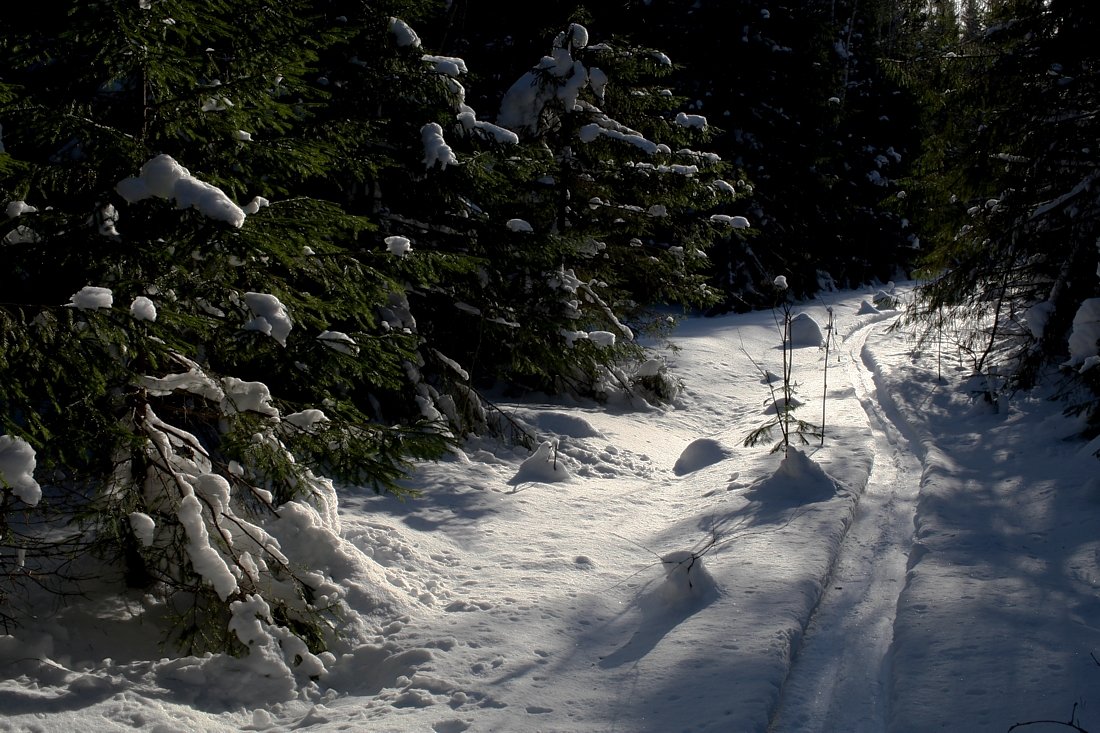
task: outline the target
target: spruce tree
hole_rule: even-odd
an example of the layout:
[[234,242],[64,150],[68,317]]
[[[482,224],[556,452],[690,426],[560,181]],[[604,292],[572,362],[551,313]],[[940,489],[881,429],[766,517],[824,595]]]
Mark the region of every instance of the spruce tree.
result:
[[522,145],[499,170],[522,195],[510,200],[487,201],[482,207],[494,221],[507,223],[508,230],[497,235],[496,255],[503,267],[493,285],[511,293],[510,302],[527,304],[487,347],[513,352],[510,378],[530,387],[601,393],[609,385],[627,386],[631,377],[615,368],[619,360],[641,356],[636,335],[659,331],[667,317],[654,314],[653,306],[706,305],[715,295],[706,283],[707,245],[729,227],[729,217],[710,217],[738,195],[734,187],[720,177],[728,171],[719,156],[697,149],[711,135],[704,117],[684,114],[682,101],[661,83],[671,69],[667,58],[658,50],[620,42],[592,43],[585,26],[574,22],[556,35],[547,55],[514,82],[504,94],[496,123],[517,133]]
[[[324,67],[352,38],[378,50],[392,68],[436,93],[418,98],[425,117],[447,100],[420,58],[399,55],[390,15],[371,10],[354,31],[324,3],[76,3],[59,0],[5,27],[0,101],[2,193],[8,216],[0,231],[4,260],[0,378],[3,466],[2,542],[23,564],[4,573],[16,592],[20,583],[71,580],[57,571],[75,552],[81,572],[114,575],[155,595],[175,622],[169,636],[186,650],[247,650],[256,643],[281,648],[287,665],[308,676],[318,673],[315,653],[335,638],[341,591],[319,573],[280,551],[279,535],[311,515],[324,532],[337,531],[335,480],[396,491],[408,461],[440,455],[452,438],[444,422],[421,405],[407,366],[418,362],[420,341],[400,310],[407,274],[398,254],[362,245],[380,221],[334,196],[329,171],[350,169],[347,152],[362,141],[344,134]],[[378,149],[423,151],[420,139],[387,138],[386,130],[372,140]],[[403,164],[389,152],[368,163],[374,172]],[[42,522],[67,529],[63,541],[43,539]],[[262,640],[240,632],[255,620],[263,629]],[[14,595],[5,599],[4,616],[18,617]],[[255,18],[248,34],[238,32],[241,16]],[[95,556],[109,563],[99,567],[80,559]],[[399,83],[397,73],[371,83]]]
[[970,366],[988,378],[983,391],[993,399],[1001,388],[1032,385],[1046,367],[1070,360],[1075,369],[1088,354],[1075,354],[1070,341],[1077,312],[1097,294],[1097,202],[1094,193],[1095,150],[1084,141],[1095,138],[1096,53],[1085,40],[1098,29],[1098,13],[1088,5],[1020,1],[991,3],[982,33],[954,31],[948,39],[929,21],[929,38],[921,54],[910,61],[923,71],[910,77],[929,103],[930,119],[944,121],[937,134],[931,134],[923,157],[921,185],[913,202],[925,215],[925,239],[933,245],[924,263],[927,280],[911,316],[936,337],[946,328],[971,357]]

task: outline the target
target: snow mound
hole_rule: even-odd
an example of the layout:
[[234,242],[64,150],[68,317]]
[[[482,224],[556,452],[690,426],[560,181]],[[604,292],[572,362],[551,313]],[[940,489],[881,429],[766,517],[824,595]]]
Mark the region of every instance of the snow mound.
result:
[[673,468],[674,473],[679,476],[691,473],[726,459],[730,456],[730,452],[714,439],[702,438],[693,441],[682,451]]
[[792,318],[790,326],[790,338],[792,347],[821,347],[824,342],[823,332],[819,323],[807,313],[800,313]]
[[586,420],[582,417],[560,412],[552,412],[534,411],[524,416],[525,422],[533,426],[539,431],[545,433],[576,438],[603,437],[601,433]]
[[687,550],[680,550],[664,555],[661,560],[665,567],[666,576],[658,591],[661,599],[671,607],[680,607],[714,599],[718,592],[717,585],[713,577],[705,567],[701,555]]
[[513,485],[528,482],[553,483],[571,480],[572,476],[563,463],[559,454],[557,441],[544,441],[528,459],[524,460],[516,474],[509,483]]
[[797,397],[793,396],[788,400],[780,396],[775,399],[775,401],[768,405],[764,410],[764,414],[780,414],[786,411],[787,406],[792,410],[803,406],[805,403]]
[[858,315],[868,315],[881,313],[881,311],[866,300],[863,300],[857,312]]
[[773,474],[746,491],[745,498],[763,503],[790,504],[810,503],[827,500],[835,495],[841,487],[834,478],[798,448],[789,447],[783,459]]

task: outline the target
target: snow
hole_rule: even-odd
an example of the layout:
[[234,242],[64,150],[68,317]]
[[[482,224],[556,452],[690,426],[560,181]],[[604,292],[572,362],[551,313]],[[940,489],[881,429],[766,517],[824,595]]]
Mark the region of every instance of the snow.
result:
[[145,547],[151,546],[154,542],[156,525],[155,522],[149,515],[142,512],[131,512],[128,518],[135,534]]
[[688,128],[707,129],[707,120],[705,116],[679,112],[674,121],[679,125]]
[[138,296],[131,302],[130,313],[135,320],[152,322],[156,320],[157,316],[157,311],[155,305],[152,300],[145,296]]
[[[750,225],[749,221],[744,216],[733,216],[720,214],[711,215],[710,220],[717,223],[725,224],[733,228],[738,229],[748,228]],[[729,193],[733,193],[734,189],[726,183]]]
[[790,342],[793,347],[820,347],[824,345],[824,337],[821,325],[808,313],[797,313],[791,320],[790,329]]
[[[798,418],[820,426],[824,407],[825,435],[774,453],[742,444],[771,394],[754,362],[773,374],[782,371],[781,335],[772,311],[682,319],[665,342],[645,342],[654,353],[640,374],[668,372],[685,385],[670,405],[658,406],[623,393],[603,404],[545,397],[489,396],[531,439],[531,450],[485,438],[469,438],[452,458],[415,465],[405,483],[421,497],[401,500],[359,487],[318,484],[318,509],[291,502],[264,531],[253,525],[216,543],[204,514],[227,507],[231,487],[200,469],[180,473],[194,489],[177,508],[203,576],[234,604],[229,628],[251,651],[241,658],[219,655],[168,657],[158,645],[158,608],[142,591],[88,588],[82,598],[39,614],[0,638],[0,686],[6,727],[15,730],[338,731],[768,731],[1002,732],[1018,721],[1068,720],[1074,703],[1096,701],[1100,639],[1100,488],[1092,446],[1075,437],[1083,426],[1045,393],[1006,395],[996,412],[971,395],[963,362],[937,376],[937,355],[920,353],[897,312],[867,308],[873,291],[830,292],[829,303],[802,302],[796,308],[818,324],[836,320],[828,365],[822,348],[801,347],[793,364]],[[317,570],[317,595],[347,602],[338,642],[316,655],[272,621],[273,606],[240,588],[221,551],[248,552],[260,542]],[[262,383],[214,383],[184,361],[183,373],[147,379],[149,388],[223,392],[237,407],[277,416]],[[12,436],[0,436],[0,473],[6,486],[27,481],[34,453]],[[157,537],[154,517],[129,515],[141,541]],[[325,416],[307,411],[286,416],[288,424],[309,430]],[[1077,708],[1080,728],[1096,729],[1095,705]],[[889,290],[904,301],[909,284]]]
[[1070,364],[1077,366],[1083,364],[1088,358],[1100,354],[1100,298],[1090,298],[1083,302],[1076,313],[1069,338],[1070,358]]
[[270,206],[270,201],[264,197],[260,196],[255,196],[250,202],[243,207],[243,211],[248,215],[252,215],[257,213],[262,208]]
[[67,305],[82,310],[110,309],[113,304],[113,292],[108,288],[93,286],[85,286],[71,296],[70,301]]
[[427,169],[431,169],[438,163],[441,169],[445,169],[450,164],[457,164],[458,160],[450,146],[446,142],[443,136],[443,129],[439,124],[433,122],[425,125],[421,128],[422,140],[425,152],[424,163]]
[[7,489],[29,506],[36,506],[42,495],[41,487],[33,476],[36,466],[36,454],[32,446],[25,440],[17,436],[0,435],[0,489]]
[[224,396],[222,403],[222,410],[227,414],[232,414],[237,412],[252,411],[268,415],[273,417],[278,416],[278,410],[271,403],[270,389],[263,382],[242,380],[232,377],[226,377],[221,380]]
[[244,294],[244,300],[254,317],[243,326],[243,330],[255,330],[272,337],[282,346],[286,346],[286,339],[293,327],[293,323],[285,306],[275,295],[266,293],[249,292]]
[[6,214],[10,218],[15,218],[26,213],[35,213],[39,210],[35,207],[27,204],[21,200],[16,200],[8,203],[5,209]]
[[323,344],[330,348],[343,353],[351,355],[357,354],[359,350],[359,346],[351,336],[343,332],[330,330],[324,330],[317,337]]
[[417,33],[404,21],[395,17],[390,17],[390,32],[394,35],[395,41],[399,46],[417,48],[421,47],[421,41]]
[[384,242],[387,247],[387,251],[398,256],[404,256],[412,250],[411,244],[409,239],[405,237],[397,235],[385,237]]
[[168,155],[162,154],[151,159],[143,165],[138,176],[124,179],[117,184],[116,190],[129,204],[153,197],[175,201],[179,209],[194,208],[208,218],[227,222],[237,228],[242,227],[246,217],[246,213],[218,188],[191,175],[189,171]]
[[186,547],[192,567],[204,580],[214,587],[215,591],[222,600],[226,600],[237,588],[237,582],[226,561],[210,544],[208,531],[202,517],[202,503],[193,493],[182,498],[177,514],[180,522],[185,529],[188,539]]

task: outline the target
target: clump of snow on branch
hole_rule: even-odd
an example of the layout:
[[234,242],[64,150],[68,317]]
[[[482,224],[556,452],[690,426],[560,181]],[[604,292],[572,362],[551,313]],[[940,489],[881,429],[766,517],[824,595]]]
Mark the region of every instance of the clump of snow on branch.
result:
[[32,446],[25,440],[17,436],[0,435],[0,489],[7,489],[27,504],[32,506],[37,505],[42,495],[41,488],[33,476],[36,466],[36,454]]
[[316,337],[321,343],[330,348],[339,352],[351,355],[356,355],[359,350],[359,346],[352,337],[345,333],[339,331],[325,330]]
[[676,116],[675,120],[678,125],[688,128],[707,129],[707,120],[705,116],[680,112]]
[[[543,57],[535,68],[521,76],[505,93],[497,120],[498,124],[508,129],[533,133],[538,130],[540,114],[551,102],[560,101],[566,112],[574,111],[580,92],[589,84],[589,71],[581,61],[573,59],[573,51],[588,46],[588,31],[583,25],[573,23],[555,39],[552,55]],[[553,83],[540,83],[545,74],[555,79]],[[600,77],[600,84],[606,84],[606,77]]]
[[507,220],[506,225],[511,231],[520,232],[532,232],[533,228],[531,224],[523,219],[515,218]]
[[272,405],[270,389],[263,382],[253,381],[246,381],[233,377],[227,377],[222,380],[224,391],[224,397],[222,401],[222,409],[227,414],[238,412],[251,411],[275,417],[279,414],[277,408]]
[[93,286],[85,286],[71,296],[70,302],[66,305],[82,310],[89,310],[108,309],[112,307],[113,303],[113,292],[108,288]]
[[399,256],[405,256],[412,248],[408,238],[397,235],[386,237],[384,241],[389,252]]
[[605,119],[598,123],[591,123],[584,126],[579,130],[578,135],[582,142],[590,143],[602,136],[631,144],[649,154],[654,155],[662,151],[658,144],[633,131],[625,131],[620,127],[612,127],[607,123],[611,121]]
[[270,205],[270,201],[264,197],[256,196],[251,202],[243,207],[243,211],[248,215],[256,214],[260,209]]
[[421,40],[414,30],[404,21],[395,17],[391,17],[390,22],[389,29],[395,40],[398,46],[418,48],[421,46]]
[[1069,364],[1073,366],[1080,366],[1090,357],[1098,355],[1098,341],[1100,341],[1100,298],[1091,298],[1083,301],[1074,318],[1069,339],[1070,358]]
[[163,154],[155,157],[143,165],[138,176],[124,179],[117,184],[116,190],[127,202],[134,203],[152,197],[175,201],[180,209],[193,208],[209,218],[227,222],[238,229],[243,225],[246,215],[226,194],[216,187],[192,176],[189,171],[170,156]]
[[[721,214],[715,214],[710,217],[710,221],[720,224],[724,224],[736,229],[749,228],[750,224],[748,220],[743,216],[732,216]],[[732,189],[728,192],[733,193]]]
[[193,493],[181,500],[177,516],[187,535],[188,540],[186,548],[192,567],[204,580],[212,586],[220,598],[224,601],[237,589],[237,582],[226,561],[210,544],[209,533],[203,520],[201,502]]
[[35,207],[29,205],[21,200],[9,202],[5,210],[8,217],[13,218],[20,216],[26,213],[35,213],[39,210]]
[[255,330],[270,336],[276,340],[281,346],[286,346],[286,339],[293,327],[293,323],[286,308],[276,296],[265,293],[249,292],[244,295],[245,302],[255,317],[243,326],[244,330]]
[[313,408],[289,414],[284,417],[285,422],[304,432],[314,432],[317,425],[327,422],[329,419],[322,410]]
[[130,314],[135,320],[152,322],[156,320],[157,316],[157,311],[155,305],[152,300],[145,296],[137,296],[133,301],[130,308]]
[[424,163],[429,170],[438,163],[443,170],[450,164],[458,163],[458,160],[450,146],[444,140],[442,127],[437,123],[432,122],[425,125],[421,128],[422,140],[425,152]]
[[432,65],[436,73],[452,77],[456,77],[469,72],[463,58],[425,54],[420,58]]
[[588,332],[588,338],[597,345],[606,348],[610,348],[614,346],[616,341],[616,336],[613,332],[598,330],[596,331]]
[[132,529],[135,535],[144,547],[148,547],[152,545],[155,537],[156,523],[149,515],[142,512],[132,512],[128,517]]

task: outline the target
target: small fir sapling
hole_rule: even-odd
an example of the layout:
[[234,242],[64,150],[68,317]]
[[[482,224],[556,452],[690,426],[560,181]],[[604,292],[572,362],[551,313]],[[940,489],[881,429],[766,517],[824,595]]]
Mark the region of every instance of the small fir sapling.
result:
[[779,275],[772,282],[776,295],[776,304],[772,311],[781,335],[782,365],[781,390],[778,395],[771,375],[742,348],[753,364],[762,375],[770,390],[770,400],[775,414],[768,422],[749,433],[744,442],[745,447],[751,447],[770,437],[773,428],[778,427],[782,438],[772,447],[772,453],[789,448],[792,432],[805,444],[809,444],[807,437],[818,437],[818,429],[805,421],[794,419],[793,412],[801,403],[794,397],[793,360],[794,339],[792,333],[792,324],[795,320],[793,313],[793,304],[788,297],[788,284],[785,276]]

